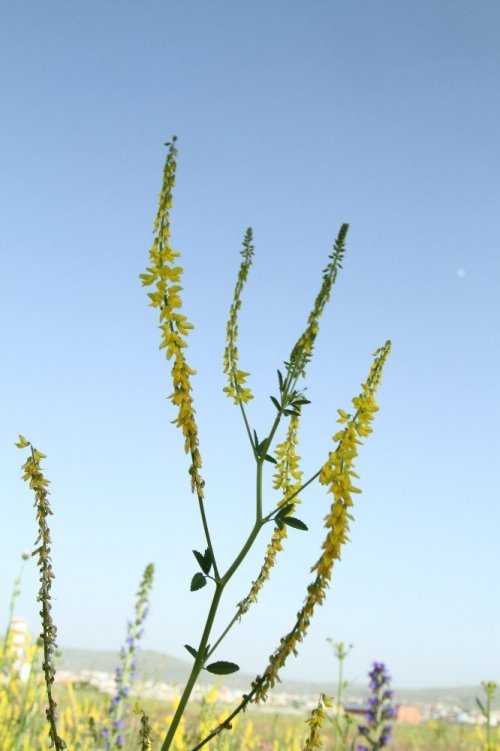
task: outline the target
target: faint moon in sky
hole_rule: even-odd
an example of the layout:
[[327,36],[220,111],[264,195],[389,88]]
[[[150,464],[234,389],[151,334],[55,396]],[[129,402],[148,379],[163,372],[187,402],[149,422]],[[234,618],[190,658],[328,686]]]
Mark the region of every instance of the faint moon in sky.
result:
[[465,269],[461,268],[461,267],[457,269],[456,273],[459,278],[464,278],[466,274],[466,273]]

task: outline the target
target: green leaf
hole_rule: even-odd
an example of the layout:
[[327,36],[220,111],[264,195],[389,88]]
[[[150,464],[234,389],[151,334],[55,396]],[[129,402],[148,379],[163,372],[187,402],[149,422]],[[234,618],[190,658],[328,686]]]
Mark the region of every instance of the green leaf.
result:
[[257,448],[257,452],[259,455],[259,457],[262,453],[264,447],[267,442],[268,438],[265,438],[258,444]]
[[207,548],[204,555],[199,552],[200,551],[194,550],[192,551],[200,567],[205,575],[209,574],[212,563],[211,555],[209,549]]
[[280,404],[276,398],[272,396],[270,396],[270,398],[272,402],[279,412],[282,408]]
[[286,416],[294,416],[299,417],[300,415],[300,413],[296,411],[288,409],[285,409],[283,413]]
[[277,462],[275,458],[268,454],[266,454],[264,458],[267,461],[276,464]]
[[218,661],[213,663],[212,663],[206,667],[206,670],[216,675],[227,675],[236,672],[240,669],[238,665],[234,663],[225,661]]
[[205,576],[201,573],[197,572],[193,577],[191,583],[190,590],[193,591],[199,590],[205,586],[207,582]]
[[277,519],[276,522],[276,526],[280,531],[283,529],[284,525],[282,520],[281,519]]
[[202,569],[202,571],[205,563],[204,555],[198,551],[194,550],[192,551],[198,563]]
[[280,370],[277,370],[279,384],[279,388],[280,392],[282,392],[284,383],[282,374],[281,374]]
[[255,430],[254,428],[253,433],[255,443],[255,447],[257,448],[259,444],[259,442],[257,434]]
[[198,653],[197,652],[193,647],[187,644],[184,645],[184,646],[187,651],[196,659]]
[[276,520],[285,516],[294,508],[294,504],[293,503],[289,503],[282,507],[281,507],[275,517]]
[[477,698],[476,697],[476,702],[480,710],[484,717],[488,716],[485,708],[481,701]]
[[203,572],[208,575],[212,566],[213,561],[212,556],[212,555],[209,548],[206,548],[204,556],[205,568],[202,567]]
[[300,520],[296,518],[292,517],[284,517],[282,519],[283,523],[289,526],[300,530],[307,531],[308,527]]

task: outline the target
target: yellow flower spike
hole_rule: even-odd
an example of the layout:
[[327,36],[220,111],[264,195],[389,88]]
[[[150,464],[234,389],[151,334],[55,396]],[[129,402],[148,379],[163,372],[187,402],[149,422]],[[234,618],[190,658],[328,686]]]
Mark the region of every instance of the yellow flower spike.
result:
[[319,748],[322,744],[321,738],[319,730],[323,726],[325,715],[324,707],[331,707],[331,700],[325,694],[321,694],[317,707],[312,710],[310,718],[306,721],[310,728],[309,735],[303,748],[303,751],[311,751],[316,748]]
[[238,332],[238,312],[241,307],[241,294],[247,279],[249,270],[251,266],[255,248],[252,244],[253,235],[252,229],[248,227],[243,242],[243,248],[240,252],[243,258],[239,270],[228,320],[226,327],[226,346],[223,359],[223,371],[228,377],[228,385],[223,390],[234,403],[240,406],[253,398],[251,391],[245,384],[249,373],[238,369],[238,362],[239,358],[237,346]]
[[159,309],[160,327],[161,335],[160,348],[165,349],[167,360],[173,360],[171,371],[173,391],[169,398],[177,409],[177,416],[173,423],[180,428],[184,437],[184,449],[191,457],[191,464],[189,470],[192,491],[196,494],[201,502],[204,497],[204,482],[199,471],[202,464],[199,449],[198,430],[195,415],[190,377],[196,373],[187,363],[184,353],[187,344],[185,340],[193,327],[186,317],[177,311],[183,306],[180,294],[182,287],[179,283],[182,276],[182,268],[174,263],[179,253],[170,247],[170,217],[169,210],[172,206],[172,193],[175,182],[177,150],[175,146],[175,136],[169,144],[163,172],[163,180],[159,200],[159,206],[153,230],[156,234],[150,253],[150,264],[146,269],[146,273],[140,275],[143,286],[155,286],[155,290],[148,293],[151,306]]
[[[358,488],[353,487],[350,478],[353,462],[357,455],[356,427],[360,415],[356,412],[346,425],[345,429],[334,436],[339,442],[336,450],[330,454],[319,474],[320,483],[328,486],[334,497],[330,512],[325,518],[327,534],[322,546],[322,553],[320,558],[311,570],[316,573],[315,579],[308,587],[304,605],[298,613],[295,624],[291,632],[281,639],[280,645],[271,656],[263,676],[254,683],[255,692],[252,701],[265,701],[269,689],[273,687],[279,678],[279,671],[284,665],[290,653],[296,653],[298,643],[302,641],[306,634],[316,605],[321,605],[325,598],[335,561],[340,560],[342,546],[348,541],[349,522],[354,517],[346,510],[353,505],[351,493],[360,492]],[[374,395],[381,380],[382,371],[392,344],[387,342],[380,350],[370,370],[370,374],[361,394],[363,405],[368,405],[373,413],[376,406]]]

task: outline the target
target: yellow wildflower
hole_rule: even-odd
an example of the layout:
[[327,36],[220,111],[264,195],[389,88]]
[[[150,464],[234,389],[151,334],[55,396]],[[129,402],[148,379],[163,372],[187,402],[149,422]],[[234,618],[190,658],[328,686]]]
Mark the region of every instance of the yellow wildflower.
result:
[[[301,502],[295,494],[300,489],[302,482],[302,473],[299,466],[300,457],[296,451],[298,440],[299,416],[292,414],[289,424],[285,441],[277,445],[275,450],[276,462],[276,468],[273,485],[275,489],[281,492],[282,496],[278,504],[279,509],[290,504],[289,498],[294,497],[289,513],[292,515],[296,505]],[[271,540],[267,548],[263,564],[257,578],[252,584],[251,590],[245,599],[239,603],[239,611],[240,615],[246,612],[252,603],[257,601],[258,595],[265,582],[269,578],[270,572],[275,563],[277,553],[283,549],[283,541],[287,536],[286,526],[282,525],[274,528]]]
[[310,731],[308,737],[302,751],[311,751],[316,748],[319,748],[322,744],[320,733],[320,729],[322,728],[325,716],[325,707],[331,707],[332,703],[331,699],[324,694],[321,694],[317,706],[312,710],[311,715],[307,722],[310,727]]
[[182,287],[179,283],[183,270],[175,263],[179,253],[170,247],[170,217],[169,210],[172,206],[172,193],[175,182],[177,152],[174,137],[170,143],[164,167],[162,187],[160,193],[158,212],[154,224],[155,239],[150,250],[150,264],[145,273],[140,275],[143,286],[155,285],[155,291],[148,293],[151,306],[159,309],[159,315],[161,336],[160,349],[164,349],[167,360],[172,360],[171,374],[173,383],[173,391],[169,397],[178,410],[173,423],[183,431],[185,452],[191,455],[190,475],[192,491],[203,501],[203,482],[199,470],[202,464],[199,449],[199,441],[190,378],[195,372],[187,363],[184,353],[187,344],[185,340],[193,327],[185,315],[181,314],[182,301],[180,294]]
[[[306,635],[315,607],[323,603],[330,582],[334,561],[339,560],[343,544],[348,540],[349,522],[353,518],[349,510],[353,506],[352,495],[361,491],[352,484],[352,478],[357,476],[353,469],[353,462],[357,454],[357,447],[360,443],[358,427],[368,427],[377,408],[374,398],[374,394],[380,382],[383,367],[390,350],[390,341],[375,352],[375,359],[366,382],[362,387],[361,395],[352,400],[357,409],[353,417],[349,419],[344,429],[333,437],[339,442],[336,450],[330,454],[319,475],[320,482],[328,487],[334,498],[329,514],[325,517],[326,537],[323,543],[321,556],[311,570],[317,573],[314,580],[308,587],[304,605],[298,613],[294,627],[289,634],[281,639],[280,645],[270,657],[268,665],[262,677],[258,677],[254,683],[254,701],[266,700],[268,690],[279,680],[279,671],[284,665],[290,653],[297,654],[298,645]],[[342,413],[339,421],[346,422]]]

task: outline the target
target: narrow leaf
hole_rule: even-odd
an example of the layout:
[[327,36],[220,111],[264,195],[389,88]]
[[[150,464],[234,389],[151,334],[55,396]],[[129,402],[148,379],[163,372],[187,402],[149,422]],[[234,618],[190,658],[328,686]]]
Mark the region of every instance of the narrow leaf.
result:
[[208,548],[203,555],[198,551],[194,550],[192,551],[198,563],[204,574],[208,575],[212,564],[211,556]]
[[187,651],[196,659],[198,653],[197,652],[193,647],[187,644],[184,645],[184,646]]
[[278,463],[277,462],[275,458],[268,454],[266,454],[264,458],[265,460],[274,464]]
[[275,519],[281,518],[285,516],[294,508],[294,504],[293,503],[289,503],[282,507],[281,507],[275,517]]
[[272,396],[270,396],[270,398],[272,402],[279,412],[282,408],[280,404],[276,398]]
[[482,714],[486,717],[487,715],[485,708],[481,701],[477,698],[476,697],[476,702]]
[[283,389],[283,383],[284,383],[282,374],[281,374],[280,370],[277,371],[278,377],[280,393]]
[[213,674],[220,675],[227,675],[236,672],[240,669],[238,665],[234,663],[225,661],[219,661],[212,663],[206,667],[206,670]]
[[259,455],[261,454],[264,447],[267,442],[267,440],[269,439],[265,438],[258,444],[257,448],[257,452]]
[[209,548],[206,548],[204,556],[204,561],[205,567],[201,566],[204,573],[208,575],[212,566],[213,560],[212,561],[212,556]]
[[197,572],[193,577],[191,583],[190,590],[193,591],[199,590],[205,586],[207,582],[205,576],[201,573]]
[[296,518],[292,517],[284,517],[282,519],[283,523],[289,526],[300,530],[307,531],[308,529],[304,522]]
[[204,571],[205,559],[203,554],[196,550],[192,551],[200,567],[204,572],[204,573],[208,573]]

